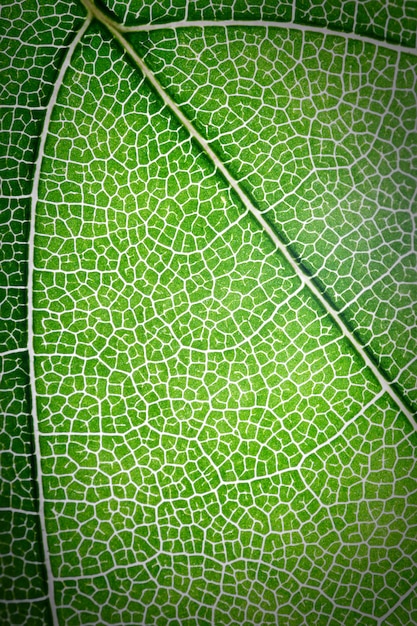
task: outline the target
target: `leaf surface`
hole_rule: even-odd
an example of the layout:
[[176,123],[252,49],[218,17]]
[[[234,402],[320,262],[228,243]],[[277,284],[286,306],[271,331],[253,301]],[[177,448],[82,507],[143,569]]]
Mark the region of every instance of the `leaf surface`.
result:
[[185,114],[195,122],[232,174],[241,184],[303,265],[371,354],[389,380],[396,384],[411,406],[416,409],[417,339],[415,320],[415,286],[417,282],[417,261],[414,238],[414,218],[417,174],[413,160],[417,138],[414,122],[417,110],[414,59],[410,55],[339,37],[259,27],[256,31],[231,26],[227,28],[185,29],[132,35],[132,40],[166,88],[181,102]]
[[[388,46],[334,35],[251,23],[256,20],[290,21],[293,12],[287,3],[239,8],[217,3],[212,12],[197,3],[187,7],[145,3],[139,11],[127,2],[108,5],[127,25],[178,20],[248,19],[252,25],[166,27],[123,34],[106,19],[85,23],[62,60],[59,74],[45,62],[45,75],[28,93],[45,91],[33,136],[43,127],[35,169],[25,168],[37,156],[12,123],[18,160],[8,159],[7,193],[15,200],[10,186],[35,177],[31,236],[29,357],[34,397],[34,431],[29,417],[28,376],[14,373],[27,366],[24,323],[12,312],[14,344],[6,345],[5,404],[10,415],[22,415],[20,430],[5,421],[9,442],[5,458],[5,541],[16,555],[5,603],[3,623],[108,624],[393,624],[414,622],[416,577],[414,380],[415,318],[414,186],[415,57],[403,50],[412,40],[413,15],[399,31],[383,32]],[[26,253],[24,233],[12,240],[14,261],[3,274],[25,277],[17,263]],[[358,13],[342,27],[349,33],[380,36],[377,17],[364,30]],[[319,12],[300,4],[294,14],[297,21],[321,26]],[[65,19],[68,46],[82,10],[72,8]],[[162,91],[144,77],[137,52],[156,75]],[[32,602],[16,605],[29,578]],[[38,469],[39,499],[34,491],[30,462]],[[329,12],[326,25],[341,29]],[[19,518],[27,505],[31,518]]]
[[73,2],[42,2],[42,6],[29,1],[15,2],[2,2],[1,13],[2,55],[0,88],[1,110],[0,197],[0,277],[1,310],[0,339],[1,343],[0,370],[1,381],[0,398],[1,431],[0,462],[0,623],[6,626],[18,624],[47,624],[52,620],[47,591],[47,583],[38,507],[35,466],[27,341],[27,315],[28,245],[31,194],[38,139],[51,93],[62,59],[74,30],[80,27],[84,10]]

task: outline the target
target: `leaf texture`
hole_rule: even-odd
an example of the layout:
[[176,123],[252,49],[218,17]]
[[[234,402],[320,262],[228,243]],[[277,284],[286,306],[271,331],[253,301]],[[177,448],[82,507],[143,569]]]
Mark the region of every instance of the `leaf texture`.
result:
[[303,265],[307,273],[317,280],[331,302],[369,350],[390,381],[396,383],[412,407],[416,409],[417,341],[415,307],[415,286],[417,282],[417,258],[415,250],[413,211],[416,207],[417,179],[413,156],[417,140],[415,121],[417,116],[416,75],[412,69],[415,60],[408,55],[356,41],[318,34],[257,28],[256,32],[237,27],[139,33],[132,39],[142,52],[146,41],[145,61],[155,70],[162,83],[181,103],[187,116],[195,122],[236,179],[241,183]]
[[[3,117],[9,152],[5,155],[6,239],[12,261],[3,260],[7,299],[3,367],[5,447],[2,461],[4,624],[381,624],[413,624],[416,612],[416,438],[414,421],[416,336],[415,181],[416,57],[404,49],[415,44],[415,16],[405,3],[401,15],[385,4],[369,18],[369,3],[344,3],[338,14],[329,3],[192,4],[111,2],[109,7],[126,26],[118,27],[94,7],[94,22],[81,22],[82,6],[55,3],[42,22],[24,17],[38,35],[39,62],[23,68],[28,81],[6,81],[11,107]],[[33,178],[29,281],[29,360],[26,351],[26,281],[28,200]],[[156,26],[160,21],[248,20],[251,24],[191,24]],[[139,54],[163,87],[159,91],[144,75],[135,55]],[[13,298],[15,284],[21,290],[22,315]],[[16,68],[28,52],[9,53]],[[344,36],[318,30],[321,26],[345,30]],[[29,374],[32,378],[33,426],[30,414]],[[384,38],[388,43],[369,43],[370,36]],[[29,30],[19,41],[32,45]]]
[[84,10],[74,2],[44,2],[40,5],[29,1],[16,2],[2,2],[1,13],[2,53],[0,91],[1,104],[0,203],[0,277],[1,311],[0,339],[1,343],[0,370],[1,381],[0,398],[1,429],[0,462],[0,623],[6,626],[21,624],[45,624],[52,623],[40,526],[34,468],[35,464],[27,343],[27,313],[28,245],[31,191],[38,139],[53,86],[64,53],[74,30],[79,28]]

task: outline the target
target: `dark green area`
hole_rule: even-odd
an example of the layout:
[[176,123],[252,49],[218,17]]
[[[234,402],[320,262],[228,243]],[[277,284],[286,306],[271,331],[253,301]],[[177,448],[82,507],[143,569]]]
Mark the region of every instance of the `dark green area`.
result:
[[310,24],[314,26],[326,27],[347,32],[353,32],[355,25],[355,11],[357,4],[354,0],[297,0],[296,4],[295,21],[301,24]]
[[0,508],[21,510],[33,512],[37,510],[36,495],[32,464],[33,444],[32,439],[33,435],[32,428],[28,367],[28,357],[26,353],[20,353],[1,357],[0,422],[0,428],[2,444],[0,454]]
[[33,513],[1,510],[0,515],[0,572],[2,584],[1,589],[1,600],[33,600],[46,595],[46,585],[43,556],[39,542],[40,528],[37,514]]
[[10,604],[0,602],[0,624],[3,626],[36,626],[34,625],[45,626],[51,624],[52,620],[48,600],[40,599],[42,600],[35,600]]
[[9,353],[1,357],[0,422],[0,624],[7,626],[44,626],[51,623],[43,553],[41,547],[33,452],[33,427],[31,415],[27,353],[20,350],[27,348],[27,275],[30,196],[39,139],[47,105],[64,55],[75,30],[80,26],[84,10],[78,3],[24,0],[19,2],[11,1],[2,3],[0,25],[2,41],[2,52],[0,64],[0,98],[2,106],[0,118],[0,296],[1,318],[0,339],[1,351]]

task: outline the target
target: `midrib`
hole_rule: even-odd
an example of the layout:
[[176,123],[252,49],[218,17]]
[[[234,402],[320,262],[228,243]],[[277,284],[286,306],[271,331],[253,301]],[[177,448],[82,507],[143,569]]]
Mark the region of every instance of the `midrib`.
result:
[[[89,0],[82,0],[89,13],[108,29],[148,80],[166,105],[197,142],[206,155],[236,193],[245,207],[254,217],[273,243],[291,266],[303,285],[308,289],[323,308],[344,337],[349,341],[379,382],[381,389],[387,393],[406,416],[416,432],[417,426],[413,412],[409,409],[401,395],[392,387],[391,382],[370,356],[365,348],[345,322],[331,302],[322,292],[319,286],[303,266],[302,262],[298,262],[285,242],[281,234],[272,227],[242,188],[205,139],[162,86],[155,75],[142,58],[125,38],[124,33],[142,30],[153,30],[157,28],[168,28],[176,26],[187,26],[186,22],[177,22],[170,24],[150,25],[134,27],[126,27],[117,23],[106,15]],[[234,21],[221,24],[248,25],[248,23]],[[199,25],[214,25],[216,22],[198,22]],[[258,26],[265,25],[265,22],[259,22]],[[282,25],[278,23],[273,23],[275,27]],[[189,21],[188,25],[197,24]],[[308,30],[304,26],[299,29]],[[400,46],[394,46],[397,51]],[[255,25],[250,21],[249,25]]]

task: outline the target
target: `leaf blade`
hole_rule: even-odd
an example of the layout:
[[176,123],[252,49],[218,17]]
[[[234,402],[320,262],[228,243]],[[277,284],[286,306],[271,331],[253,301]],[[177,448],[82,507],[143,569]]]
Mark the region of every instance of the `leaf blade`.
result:
[[31,416],[30,384],[27,349],[27,284],[28,266],[29,196],[31,191],[38,136],[41,129],[50,92],[62,51],[71,37],[71,29],[78,26],[80,8],[74,3],[44,2],[41,8],[34,2],[4,2],[1,10],[2,50],[1,79],[0,83],[2,148],[0,161],[1,231],[0,278],[2,295],[0,349],[1,375],[0,405],[2,426],[0,503],[2,523],[1,534],[0,562],[2,582],[0,596],[0,620],[2,624],[47,624],[52,620],[47,590],[45,564],[40,532],[33,448],[33,424]]
[[[416,307],[413,287],[417,281],[410,196],[413,204],[415,181],[409,156],[416,140],[413,129],[392,134],[390,124],[401,124],[400,110],[406,127],[416,106],[414,89],[415,63],[410,56],[384,50],[380,53],[353,40],[268,29],[257,31],[232,26],[202,29],[196,28],[133,34],[128,36],[172,96],[255,204],[265,215],[280,239],[286,242],[307,273],[315,280],[343,321],[366,349],[384,374],[397,388],[413,413],[415,406]],[[386,64],[386,81],[382,81],[377,69],[379,62]],[[356,75],[366,77],[363,87],[351,83]],[[397,93],[389,87],[395,78],[399,87]],[[166,39],[176,42],[167,53]],[[299,44],[285,48],[292,37]],[[304,68],[297,78],[300,60]],[[357,102],[348,102],[354,93]],[[381,162],[382,155],[381,172],[374,163]]]
[[[178,606],[181,619],[211,620],[214,613],[217,624],[255,614],[262,602],[264,619],[275,619],[276,611],[295,619],[300,606],[317,615],[308,603],[318,599],[326,615],[337,616],[349,609],[349,617],[359,623],[381,616],[398,600],[398,592],[385,586],[366,604],[347,581],[337,587],[333,581],[339,576],[337,557],[325,581],[329,591],[317,596],[318,570],[313,569],[309,579],[301,555],[308,545],[307,562],[315,558],[316,540],[310,535],[310,516],[326,538],[321,554],[337,554],[337,541],[346,552],[359,532],[361,546],[366,547],[366,518],[358,526],[351,522],[352,539],[331,530],[340,515],[349,517],[352,510],[344,511],[344,489],[333,490],[342,499],[332,511],[304,481],[297,466],[297,447],[307,445],[309,415],[319,418],[315,427],[333,434],[331,418],[323,429],[325,415],[344,420],[348,411],[376,398],[372,406],[375,423],[387,423],[393,408],[374,408],[382,401],[381,388],[306,292],[295,293],[285,312],[278,310],[275,293],[273,331],[255,336],[248,350],[229,359],[211,349],[218,344],[218,311],[209,309],[209,331],[200,335],[201,325],[192,323],[200,315],[198,291],[196,301],[190,305],[195,314],[173,331],[168,325],[180,319],[186,305],[172,275],[182,275],[178,258],[185,255],[182,242],[175,251],[167,249],[176,232],[193,226],[175,218],[172,222],[162,199],[182,193],[180,183],[170,189],[170,167],[176,177],[190,170],[186,188],[198,190],[191,197],[200,201],[190,206],[194,215],[204,203],[210,186],[201,181],[215,180],[211,201],[221,206],[227,190],[211,165],[117,50],[91,29],[72,71],[88,90],[92,49],[107,62],[94,65],[102,69],[100,99],[106,95],[124,100],[124,107],[134,106],[122,140],[139,157],[139,168],[130,167],[133,158],[113,159],[111,169],[104,167],[120,146],[120,109],[112,115],[106,107],[106,145],[103,145],[93,168],[74,159],[66,170],[67,180],[74,182],[65,192],[62,183],[62,156],[67,136],[73,137],[69,149],[85,148],[85,142],[98,142],[103,112],[84,105],[85,98],[79,98],[80,113],[66,119],[71,90],[62,91],[50,131],[56,137],[48,145],[42,174],[41,204],[38,206],[37,289],[47,289],[47,299],[57,303],[63,297],[59,274],[78,307],[74,322],[90,316],[85,328],[93,332],[73,343],[65,304],[42,315],[42,334],[50,327],[57,334],[37,345],[39,397],[45,396],[40,413],[52,559],[61,604],[72,605],[60,617],[65,621],[73,620],[80,610],[83,616],[99,615],[110,624],[121,596],[128,589],[147,602],[133,600],[125,608],[121,618],[126,621],[151,621],[158,616],[167,619]],[[282,420],[294,441],[286,442],[288,465],[274,475],[252,429],[248,428],[242,403],[248,392],[241,369],[254,352],[262,365],[253,362],[249,370],[262,369],[264,378],[256,386],[278,392],[268,394],[276,425]],[[214,238],[210,245],[193,253],[207,257],[206,265],[217,280],[207,293],[221,289],[231,269],[221,265],[234,255],[242,267],[243,291],[249,289],[252,268],[245,268],[247,241],[260,268],[266,259],[280,257],[243,209],[240,223],[234,220],[228,247]],[[140,335],[132,342],[127,334],[123,345],[122,307],[116,293],[134,283],[138,294],[146,299],[134,305]],[[56,239],[47,234],[51,218],[57,218],[53,202],[47,200],[55,187],[62,189],[61,218],[66,220],[65,228],[54,231],[64,241],[70,232],[75,243],[77,266],[67,265],[72,248],[55,245]],[[205,351],[216,367],[207,373],[205,384],[214,407],[223,417],[221,434],[218,415],[207,420],[207,398],[199,382]],[[272,548],[281,534],[272,532],[267,537],[272,542],[259,563],[259,544],[269,520],[276,531],[282,523],[287,549]],[[136,541],[144,541],[136,520],[147,519],[149,552],[136,561]],[[354,382],[351,395],[338,388],[338,369],[347,370]],[[258,283],[282,283],[283,260],[272,276],[258,275]],[[98,360],[104,368],[100,376],[114,387],[110,393],[96,386]],[[162,289],[151,304],[147,293],[160,273]],[[261,421],[268,430],[270,421],[257,413],[258,403],[249,398],[255,424]],[[391,458],[401,454],[400,442],[409,426],[405,420],[401,427]],[[197,551],[206,526],[211,542],[203,556]],[[91,386],[77,392],[76,376],[90,376]],[[289,590],[290,601],[275,593],[277,580]],[[377,578],[375,555],[370,549],[365,558]],[[191,421],[189,435],[183,436],[179,416]],[[79,227],[86,223],[105,223],[97,232]],[[231,320],[221,332],[225,355]],[[150,242],[138,227],[138,219],[153,233]],[[133,81],[115,94],[113,75],[121,83]],[[205,492],[204,473],[208,472],[214,491]],[[361,494],[350,495],[353,510],[358,510]],[[91,128],[89,133],[77,129],[79,118]],[[393,499],[401,509],[405,495],[400,491]],[[73,277],[86,286],[92,272],[90,289],[83,292]],[[398,586],[405,585],[409,573],[405,566]],[[148,259],[148,274],[138,261],[141,255]],[[148,351],[145,358],[135,350],[141,342]],[[68,408],[64,425],[59,396]],[[68,601],[70,584],[81,590]],[[291,539],[293,523],[298,527],[294,549]],[[72,219],[81,201],[86,212]],[[108,585],[114,590],[111,602],[103,590]],[[123,287],[116,287],[126,261]],[[233,206],[237,201],[229,192],[225,203]],[[377,494],[388,508],[391,496]],[[106,614],[99,612],[104,596],[108,607]],[[180,215],[182,204],[175,202],[174,215]],[[245,600],[248,584],[257,589]],[[287,569],[282,570],[276,564],[279,555]],[[382,442],[385,430],[380,428],[376,440]],[[55,346],[52,355],[44,352],[48,344]],[[155,312],[167,324],[154,323]],[[227,583],[222,592],[218,582],[222,576]],[[295,399],[297,387],[306,404]],[[372,493],[373,478],[371,474],[366,486]],[[237,597],[234,615],[227,612]],[[200,430],[200,449],[193,442]],[[109,501],[113,489],[117,495],[113,505]],[[123,95],[134,91],[127,105]],[[114,201],[118,187],[126,190]],[[370,418],[365,423],[365,447]],[[240,437],[230,437],[237,425]],[[205,522],[202,512],[213,511]],[[264,496],[255,491],[263,483]],[[113,249],[106,240],[112,232]],[[175,366],[170,374],[164,362]],[[223,546],[220,536],[231,537]],[[66,78],[69,84],[75,84],[70,73]],[[145,404],[134,404],[138,395]],[[358,574],[366,590],[366,578]],[[396,512],[394,525],[401,522]],[[237,245],[236,255],[229,248]],[[317,432],[309,435],[316,442]]]

